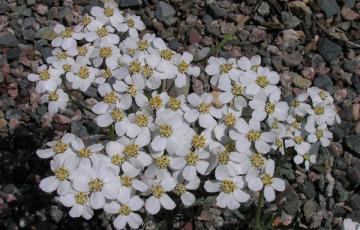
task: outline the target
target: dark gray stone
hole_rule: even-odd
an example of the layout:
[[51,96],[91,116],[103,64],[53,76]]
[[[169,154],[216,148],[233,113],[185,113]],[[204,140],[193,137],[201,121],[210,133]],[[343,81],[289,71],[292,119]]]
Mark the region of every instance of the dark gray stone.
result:
[[355,4],[357,2],[354,0],[344,0],[344,7],[352,8]]
[[345,61],[345,62],[343,66],[344,70],[348,72],[354,73],[358,70],[360,66],[360,62],[357,60],[349,60]]
[[310,199],[314,198],[316,194],[316,193],[315,189],[314,184],[307,180],[306,180],[302,186],[301,185],[301,190],[305,195],[306,196]]
[[261,2],[261,3],[258,9],[258,13],[263,16],[265,16],[269,14],[270,12],[270,8],[269,4],[265,1]]
[[0,14],[5,14],[8,9],[8,3],[4,2],[6,1],[1,1],[0,4]]
[[25,40],[29,41],[34,40],[35,35],[35,31],[31,29],[26,29],[22,31],[22,35]]
[[18,45],[19,43],[19,41],[13,33],[9,32],[0,37],[0,47],[14,47]]
[[353,135],[345,137],[345,143],[346,147],[347,147],[358,157],[360,157],[360,135]]
[[314,212],[316,212],[318,206],[316,202],[312,200],[309,200],[304,204],[304,208],[303,209],[306,220],[309,221]]
[[343,202],[347,200],[349,196],[349,192],[346,190],[345,189],[341,183],[337,181],[335,182],[334,191],[334,197],[336,201],[336,202],[340,203],[338,202]]
[[21,52],[21,49],[19,47],[15,47],[11,49],[10,49],[8,53],[7,54],[7,58],[9,62],[16,60],[18,60],[20,56]]
[[156,3],[155,13],[155,17],[160,21],[164,21],[174,16],[176,12],[174,8],[170,5],[167,3],[163,1],[160,1]]
[[349,201],[350,207],[355,211],[356,211],[360,210],[360,194],[355,193],[355,194],[352,195]]
[[337,58],[342,51],[342,46],[326,38],[324,38],[320,40],[319,44],[318,49],[325,61],[330,62],[331,62]]
[[282,56],[283,60],[285,66],[290,67],[294,67],[300,65],[303,59],[303,54],[302,56],[299,52],[295,52],[293,53],[289,53],[291,54],[286,53]]
[[324,89],[330,92],[333,90],[333,83],[331,79],[328,75],[324,74],[325,75],[320,75],[315,78],[313,83],[314,85],[315,86],[319,88]]
[[298,195],[294,192],[290,192],[286,194],[287,200],[285,204],[284,208],[287,213],[291,215],[295,215],[297,212],[299,205],[299,199]]
[[128,7],[141,6],[142,4],[142,0],[121,0],[120,2],[120,6],[123,7]]
[[319,5],[321,9],[325,14],[327,18],[333,17],[334,16],[340,13],[340,8],[336,1],[337,0],[319,0]]
[[283,11],[282,13],[281,11],[282,20],[286,26],[286,27],[291,29],[295,28],[302,23],[302,20],[301,20],[297,17],[294,15],[292,15],[292,14],[285,11]]
[[230,8],[225,8],[221,7],[219,3],[213,2],[215,3],[210,4],[208,8],[210,13],[216,18],[224,17],[228,15],[231,10]]

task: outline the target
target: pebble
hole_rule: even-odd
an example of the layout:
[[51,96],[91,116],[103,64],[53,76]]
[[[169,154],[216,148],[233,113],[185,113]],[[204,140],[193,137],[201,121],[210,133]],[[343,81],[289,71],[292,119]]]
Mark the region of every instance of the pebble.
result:
[[59,124],[66,125],[64,124],[69,124],[71,121],[71,119],[63,115],[59,114],[55,114],[53,117],[54,122],[58,123]]
[[46,15],[48,12],[48,6],[41,4],[36,4],[33,8],[38,14],[42,15]]
[[141,6],[142,4],[142,0],[121,0],[120,2],[120,6],[125,8],[128,7]]
[[190,30],[188,34],[188,39],[190,43],[191,44],[200,43],[202,41],[202,37],[200,33],[194,28]]
[[7,32],[7,33],[1,36],[0,37],[0,47],[14,47],[18,45],[19,43],[19,41],[13,33],[9,32]]
[[299,42],[300,36],[295,30],[291,29],[287,29],[282,32],[282,44],[285,48],[292,47],[296,46]]
[[309,88],[312,84],[311,80],[304,78],[301,76],[295,73],[292,74],[293,80],[293,84],[297,87],[302,88],[300,89],[305,89]]
[[357,73],[355,72],[359,71],[360,65],[360,61],[356,60],[346,60],[343,65],[344,70],[351,73]]
[[302,71],[302,76],[307,79],[309,80],[313,80],[315,75],[315,71],[313,67],[304,67]]
[[293,67],[297,66],[301,63],[303,59],[303,55],[302,55],[298,52],[294,52],[294,53],[287,54],[289,53],[285,53],[282,55],[283,61],[285,66],[289,67]]
[[258,13],[263,16],[267,16],[270,12],[270,8],[269,4],[265,1],[262,1],[258,9]]
[[227,1],[216,2],[216,1],[211,4],[210,4],[208,8],[211,14],[217,18],[223,17],[227,16],[231,9],[228,8],[226,4],[221,4]]
[[303,210],[304,212],[305,218],[306,216],[307,221],[309,221],[311,217],[317,210],[318,205],[317,204],[316,202],[312,200],[309,200],[305,202]]
[[63,212],[56,206],[51,206],[50,211],[50,215],[53,221],[54,219],[55,223],[57,223],[61,220],[63,216]]
[[340,13],[340,8],[336,1],[337,0],[319,0],[318,2],[320,7],[325,14],[327,18],[333,17],[334,16]]
[[35,38],[39,38],[48,40],[52,41],[53,39],[57,37],[57,35],[53,30],[51,27],[44,27],[40,28],[37,32],[36,31]]
[[330,62],[334,61],[341,53],[342,51],[342,46],[326,38],[324,38],[320,40],[319,44],[318,49],[325,61]]
[[341,11],[342,18],[343,16],[346,20],[351,21],[357,20],[359,18],[359,14],[354,11],[351,9],[347,7],[343,7]]
[[345,137],[345,145],[354,153],[356,157],[360,157],[360,135],[353,135]]
[[282,11],[281,14],[282,20],[288,29],[293,29],[300,25],[301,22],[302,24],[302,20],[299,19],[299,18],[292,14],[288,12],[284,11]]
[[285,194],[287,195],[286,196],[287,200],[284,206],[284,210],[289,214],[291,215],[295,215],[297,212],[299,205],[299,198],[297,193],[293,192],[289,192]]
[[249,36],[249,40],[253,43],[258,43],[263,41],[266,40],[267,36],[267,34],[265,30],[257,27],[254,27],[252,30],[250,35]]
[[156,18],[160,21],[164,21],[174,16],[176,12],[174,8],[170,5],[167,3],[163,1],[158,1],[160,2],[157,2],[155,10],[155,14]]

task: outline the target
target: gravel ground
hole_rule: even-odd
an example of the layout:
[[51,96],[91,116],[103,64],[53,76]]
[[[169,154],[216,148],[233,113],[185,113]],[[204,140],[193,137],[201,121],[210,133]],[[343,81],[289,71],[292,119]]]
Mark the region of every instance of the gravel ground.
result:
[[[305,0],[301,1],[275,0],[260,1],[254,0],[237,1],[191,0],[121,0],[120,6],[141,16],[149,30],[166,40],[172,49],[178,51],[189,50],[200,66],[206,64],[205,58],[216,44],[239,24],[246,22],[244,27],[235,33],[236,39],[228,42],[217,55],[228,58],[260,54],[264,64],[280,72],[284,96],[296,95],[312,85],[328,90],[334,96],[343,124],[333,128],[334,139],[329,148],[320,149],[318,162],[307,172],[290,164],[282,173],[289,183],[286,192],[279,194],[275,203],[266,206],[266,212],[278,211],[279,217],[274,220],[274,224],[288,225],[292,222],[303,229],[338,229],[346,216],[360,222],[360,35],[360,0]],[[45,114],[46,107],[39,105],[39,95],[35,94],[34,85],[25,77],[51,54],[50,42],[53,37],[52,26],[58,22],[67,25],[77,24],[80,14],[89,10],[91,6],[101,4],[95,0],[0,0],[0,229],[112,229],[101,214],[89,221],[69,218],[67,211],[51,196],[39,190],[38,185],[41,178],[50,174],[48,162],[37,157],[34,151],[58,133],[67,130],[83,137],[98,133],[98,129],[89,116],[73,106],[60,115],[50,117]],[[237,213],[212,208],[192,208],[189,217],[183,216],[175,221],[175,227],[189,229],[233,229],[235,225],[241,230],[241,212],[248,212],[253,207],[244,207]],[[208,91],[210,87],[207,77],[203,76],[193,82],[190,89],[196,92]],[[166,228],[160,217],[148,217],[145,229]],[[86,94],[87,98],[98,97],[93,87]],[[82,102],[83,95],[74,94]],[[195,219],[190,220],[190,215],[196,215]]]

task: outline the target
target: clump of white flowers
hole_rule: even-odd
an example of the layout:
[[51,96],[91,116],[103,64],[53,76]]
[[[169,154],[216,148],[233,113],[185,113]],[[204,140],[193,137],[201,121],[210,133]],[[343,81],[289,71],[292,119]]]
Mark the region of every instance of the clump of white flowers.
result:
[[[102,7],[94,7],[90,14],[83,17],[80,25],[73,27],[55,26],[54,30],[58,35],[51,44],[55,47],[52,57],[48,58],[48,65],[39,66],[36,74],[30,74],[27,79],[36,82],[36,92],[43,94],[41,102],[48,104],[48,111],[52,114],[64,110],[69,101],[67,85],[84,93],[91,86],[97,87],[100,99],[91,109],[95,115],[94,121],[102,128],[114,132],[115,138],[109,138],[98,143],[89,143],[70,133],[65,133],[60,139],[48,142],[48,148],[36,151],[40,158],[51,158],[50,164],[53,175],[42,180],[39,187],[46,192],[56,192],[64,206],[71,207],[69,216],[90,219],[96,208],[114,216],[114,226],[120,230],[126,227],[137,228],[143,223],[140,213],[156,214],[162,209],[171,210],[175,208],[178,199],[184,206],[191,206],[196,200],[196,190],[202,187],[210,194],[217,194],[217,205],[222,208],[237,209],[243,203],[255,198],[254,194],[262,190],[266,201],[270,202],[274,200],[277,192],[285,191],[285,181],[276,174],[277,163],[275,157],[284,154],[286,149],[293,148],[296,154],[292,157],[295,164],[303,165],[307,170],[316,160],[317,151],[313,148],[318,143],[325,147],[329,145],[332,134],[327,128],[340,120],[329,92],[313,87],[308,89],[290,102],[282,101],[278,73],[262,66],[260,57],[229,59],[211,57],[204,71],[211,76],[210,82],[219,93],[179,95],[170,95],[160,87],[165,80],[172,80],[177,88],[184,87],[190,78],[199,76],[200,68],[191,64],[194,56],[187,52],[180,54],[170,49],[163,40],[150,33],[143,33],[145,26],[139,17],[121,12],[115,3],[108,1]],[[250,117],[243,114],[245,109],[251,112]]]

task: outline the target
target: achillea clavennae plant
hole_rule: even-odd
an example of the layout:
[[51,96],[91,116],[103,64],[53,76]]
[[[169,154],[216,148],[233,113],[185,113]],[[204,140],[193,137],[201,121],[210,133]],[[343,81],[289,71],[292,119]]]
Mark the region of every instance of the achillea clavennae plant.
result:
[[[29,74],[28,79],[36,83],[36,91],[42,95],[41,102],[48,104],[48,113],[59,113],[73,100],[68,94],[67,85],[71,85],[72,89],[84,92],[92,85],[97,87],[100,100],[91,108],[98,126],[109,132],[108,138],[98,143],[86,143],[74,134],[66,133],[60,138],[48,143],[48,147],[37,151],[37,155],[42,158],[51,158],[50,164],[53,175],[42,180],[39,187],[46,192],[56,192],[63,205],[70,208],[70,217],[92,218],[95,209],[102,209],[113,217],[113,223],[116,228],[123,229],[128,225],[132,228],[138,228],[143,222],[141,214],[157,214],[161,209],[172,210],[178,205],[191,206],[196,200],[197,190],[201,187],[211,195],[217,195],[216,204],[219,208],[238,209],[242,203],[257,199],[259,193],[258,211],[262,207],[263,196],[268,203],[274,201],[277,193],[285,190],[286,184],[275,171],[280,165],[276,160],[289,153],[288,149],[294,149],[292,157],[293,161],[307,169],[316,161],[318,145],[328,146],[332,137],[327,127],[340,121],[331,96],[324,90],[313,87],[296,97],[290,102],[282,101],[278,73],[262,66],[260,57],[229,59],[210,57],[204,72],[211,76],[210,82],[219,93],[217,99],[211,93],[182,95],[170,95],[162,89],[162,81],[171,79],[178,88],[184,87],[188,78],[200,76],[200,68],[192,64],[193,56],[187,52],[180,54],[169,49],[164,41],[153,34],[140,32],[146,28],[139,17],[121,12],[115,3],[107,1],[103,8],[93,7],[90,15],[84,15],[81,24],[74,27],[55,26],[54,30],[59,36],[52,41],[53,55],[47,59],[47,65],[41,65],[36,74]],[[256,212],[256,223],[259,228],[260,212]],[[250,117],[243,114],[245,109],[250,112]]]

